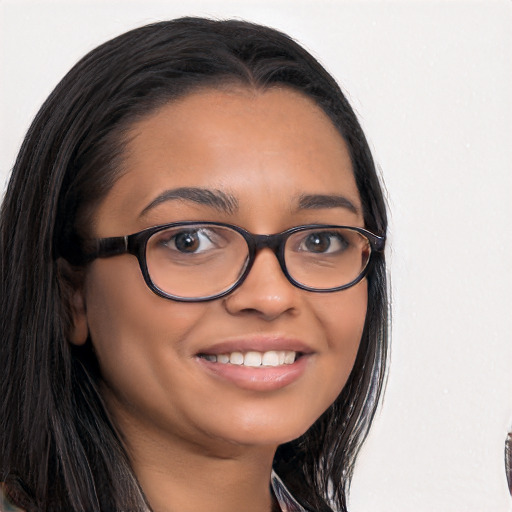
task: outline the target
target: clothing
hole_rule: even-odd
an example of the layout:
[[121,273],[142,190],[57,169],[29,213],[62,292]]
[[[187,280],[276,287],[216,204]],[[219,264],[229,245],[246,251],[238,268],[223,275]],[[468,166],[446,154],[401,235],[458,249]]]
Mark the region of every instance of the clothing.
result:
[[[277,506],[280,508],[275,510],[278,512],[307,512],[293,497],[277,474],[272,470],[271,479],[271,487],[274,495],[277,501]],[[0,485],[0,512],[22,512],[20,508],[15,507],[8,503]]]
[[4,484],[0,482],[0,512],[23,512],[22,510],[14,506],[8,502],[4,494],[4,488],[3,490]]
[[280,512],[306,512],[308,511],[299,504],[288,490],[282,481],[276,473],[272,469],[271,480],[271,486],[280,508]]

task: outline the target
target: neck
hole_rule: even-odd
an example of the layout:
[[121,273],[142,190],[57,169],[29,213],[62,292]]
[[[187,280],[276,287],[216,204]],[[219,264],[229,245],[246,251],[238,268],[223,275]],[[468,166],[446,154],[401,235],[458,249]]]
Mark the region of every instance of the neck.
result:
[[270,512],[272,508],[270,481],[272,462],[276,447],[246,446],[233,445],[212,440],[208,447],[192,444],[183,439],[171,440],[166,435],[164,439],[156,435],[149,436],[133,432],[128,433],[123,429],[128,452],[131,459],[133,468],[153,512],[196,512],[200,510],[211,512]]
[[208,455],[179,453],[174,450],[158,451],[158,453],[147,452],[141,457],[140,453],[134,459],[134,469],[145,494],[154,512],[196,512],[201,509],[211,512],[271,512],[271,497],[269,485],[272,459],[261,455],[248,453],[239,455],[235,458],[216,458]]

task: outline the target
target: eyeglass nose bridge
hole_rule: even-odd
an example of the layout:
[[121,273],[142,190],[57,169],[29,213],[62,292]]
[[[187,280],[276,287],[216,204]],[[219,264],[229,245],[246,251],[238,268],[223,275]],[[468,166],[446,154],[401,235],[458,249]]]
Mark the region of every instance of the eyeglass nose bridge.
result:
[[269,248],[277,255],[284,242],[287,239],[282,234],[260,235],[255,235],[253,234],[251,238],[252,248],[255,253],[265,248]]
[[292,279],[287,270],[284,255],[284,247],[288,237],[286,233],[282,233],[266,235],[251,234],[246,232],[244,235],[249,247],[249,262],[241,281],[244,281],[251,270],[255,261],[256,255],[262,250],[268,248],[274,253],[279,263],[282,272],[291,284],[295,285],[295,283]]

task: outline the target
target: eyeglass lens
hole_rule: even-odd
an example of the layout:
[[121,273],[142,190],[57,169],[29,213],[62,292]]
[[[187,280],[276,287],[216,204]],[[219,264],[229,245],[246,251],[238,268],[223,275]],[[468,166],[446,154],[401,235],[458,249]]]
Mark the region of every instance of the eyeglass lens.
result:
[[[233,286],[245,271],[249,261],[249,247],[243,235],[234,229],[224,226],[198,224],[173,227],[155,233],[149,239],[146,248],[146,260],[148,272],[154,285],[164,292],[175,297],[192,298],[206,297],[219,294]],[[350,283],[358,277],[367,265],[371,251],[369,241],[358,232],[347,228],[316,228],[294,232],[287,238],[284,251],[285,265],[290,276],[299,283],[309,288],[326,290],[343,286]]]

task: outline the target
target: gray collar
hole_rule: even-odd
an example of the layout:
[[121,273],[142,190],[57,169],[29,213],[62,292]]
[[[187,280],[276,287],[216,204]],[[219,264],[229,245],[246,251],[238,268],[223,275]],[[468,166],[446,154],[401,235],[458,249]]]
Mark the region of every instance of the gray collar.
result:
[[276,473],[272,469],[271,478],[271,483],[272,489],[280,507],[281,512],[306,512],[308,511],[299,504],[288,490],[282,481]]

